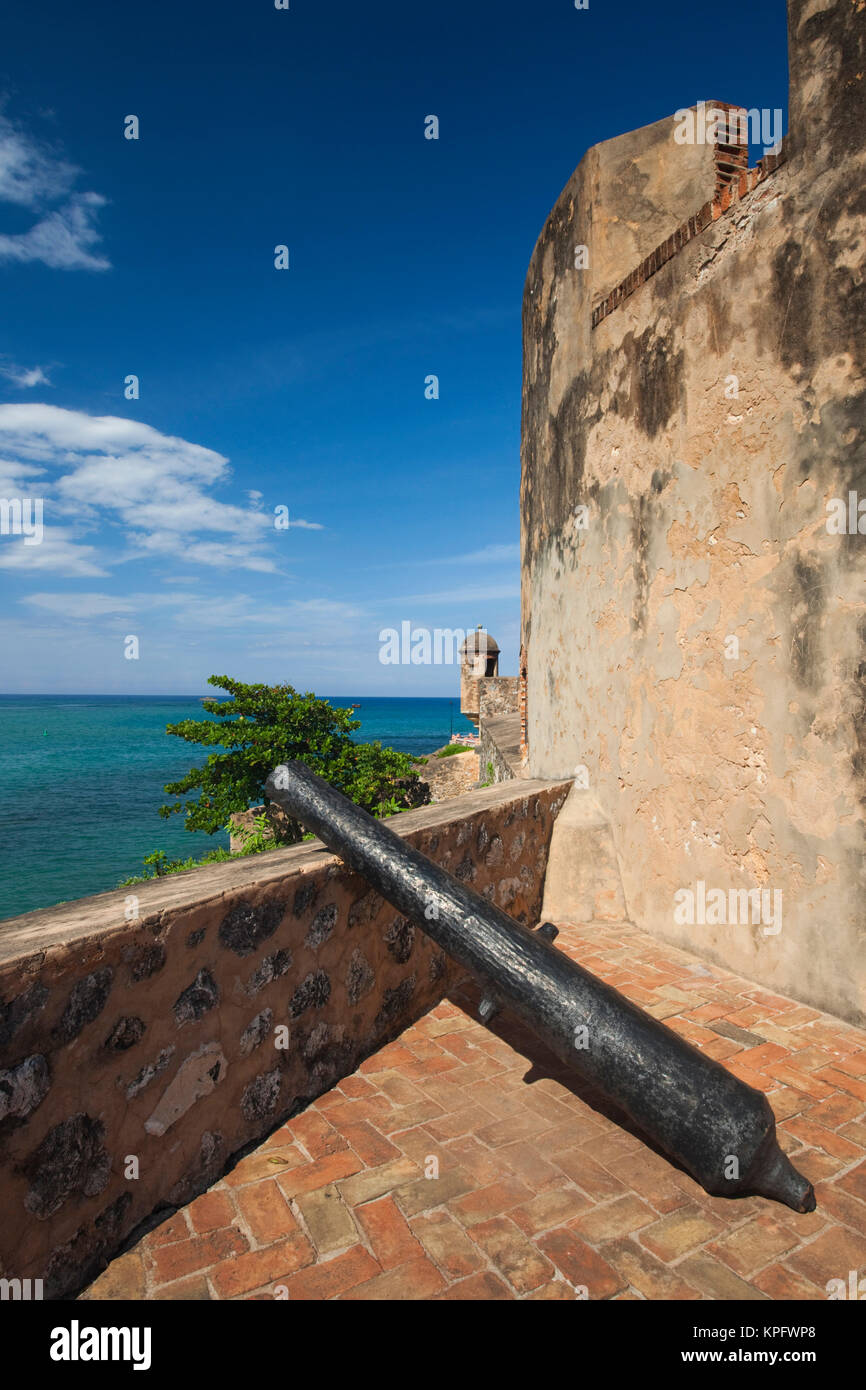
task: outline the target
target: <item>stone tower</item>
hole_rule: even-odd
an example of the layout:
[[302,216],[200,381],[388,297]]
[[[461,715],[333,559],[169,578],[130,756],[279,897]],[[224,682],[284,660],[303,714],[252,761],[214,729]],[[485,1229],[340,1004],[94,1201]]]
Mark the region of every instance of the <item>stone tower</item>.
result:
[[461,712],[477,726],[479,722],[480,696],[480,681],[498,675],[500,649],[494,638],[479,625],[475,632],[468,635],[460,648],[461,668]]

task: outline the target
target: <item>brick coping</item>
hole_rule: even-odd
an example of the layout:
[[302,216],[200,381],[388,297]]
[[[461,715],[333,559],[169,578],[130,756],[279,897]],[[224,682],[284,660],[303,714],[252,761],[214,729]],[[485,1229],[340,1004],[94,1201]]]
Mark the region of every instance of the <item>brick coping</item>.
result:
[[596,305],[591,315],[592,330],[648,280],[692,240],[725,214],[786,162],[786,148],[783,140],[778,152],[767,154],[753,169],[743,168],[737,158],[737,147],[716,146],[714,151],[716,163],[716,191],[714,197],[691,216]]
[[[340,860],[316,838],[300,844],[154,879],[131,888],[125,887],[39,909],[0,921],[0,965],[6,970],[53,947],[82,942],[111,930],[129,931],[131,919],[126,916],[127,898],[133,893],[139,903],[136,924],[145,927],[157,925],[170,914],[216,902],[237,889],[249,893],[283,879],[340,865]],[[441,827],[560,786],[566,789],[570,781],[563,778],[499,784],[383,819],[398,836],[410,838],[426,830]]]

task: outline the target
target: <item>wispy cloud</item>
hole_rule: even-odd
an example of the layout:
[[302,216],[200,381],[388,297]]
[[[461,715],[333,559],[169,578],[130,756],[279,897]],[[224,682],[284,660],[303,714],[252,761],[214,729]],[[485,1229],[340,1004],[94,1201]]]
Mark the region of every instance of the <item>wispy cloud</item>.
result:
[[364,615],[356,604],[324,599],[291,600],[277,604],[264,604],[244,594],[203,596],[183,590],[171,592],[139,592],[124,596],[97,592],[39,592],[28,595],[20,601],[25,606],[42,610],[67,619],[85,622],[97,618],[144,616],[159,610],[180,627],[248,632],[252,625],[261,630],[274,629],[276,635],[271,645],[285,647],[287,635],[300,632],[311,642],[332,643],[336,637],[356,633],[358,620]]
[[136,605],[132,600],[99,593],[43,593],[30,594],[23,602],[29,605],[63,617],[83,620],[115,614],[120,615],[133,614],[136,610]]
[[[101,526],[110,528],[111,550],[101,563],[111,564],[148,557],[169,558],[175,563],[272,574],[281,572],[272,554],[275,532],[273,514],[263,509],[220,500],[213,492],[232,481],[228,460],[216,451],[175,436],[166,435],[143,422],[112,416],[96,417],[46,404],[0,404],[0,480],[28,479],[27,488],[45,498],[45,538],[41,546],[2,547],[0,563],[7,568],[31,564],[34,569],[54,568],[72,575],[106,573],[96,566],[92,545],[76,545],[74,535],[51,524],[55,519],[84,533]],[[323,530],[319,523],[304,521],[290,524],[309,530]],[[123,530],[120,547],[116,540],[116,528]]]
[[48,386],[52,384],[47,374],[41,366],[36,366],[28,369],[12,364],[6,366],[0,365],[0,375],[8,380],[21,389],[30,389],[42,384]]
[[105,577],[108,571],[97,562],[95,548],[78,542],[67,528],[45,526],[41,544],[28,545],[23,536],[4,536],[0,545],[0,569],[16,572],[22,575],[51,572],[74,578],[88,578]]
[[396,561],[365,566],[366,571],[386,570],[411,567],[440,567],[450,565],[520,565],[520,543],[492,543],[477,550],[455,555],[440,555],[424,559],[417,559],[410,555]]
[[504,543],[502,544],[489,544],[481,549],[458,555],[445,556],[420,562],[426,565],[467,564],[493,564],[520,563],[520,543]]
[[52,268],[102,270],[110,268],[110,260],[96,252],[101,236],[96,225],[99,210],[107,202],[103,196],[93,191],[78,192],[73,187],[81,171],[0,113],[0,201],[33,210],[39,219],[26,231],[19,233],[0,233],[0,262],[40,262]]
[[520,598],[520,587],[519,583],[507,584],[469,585],[454,589],[425,593],[408,594],[398,598],[390,598],[386,601],[392,605],[396,603],[403,605],[444,604],[455,604],[465,613],[466,604],[504,599]]

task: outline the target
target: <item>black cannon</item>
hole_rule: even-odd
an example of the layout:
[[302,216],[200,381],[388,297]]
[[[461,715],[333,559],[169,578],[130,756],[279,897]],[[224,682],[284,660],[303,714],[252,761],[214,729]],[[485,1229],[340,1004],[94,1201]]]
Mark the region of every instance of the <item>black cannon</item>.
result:
[[766,1098],[553,946],[557,929],[548,923],[532,932],[416,850],[297,761],[276,768],[265,785],[268,796],[319,837],[339,857],[471,974],[485,992],[479,1013],[485,1024],[499,1008],[509,1008],[558,1056],[621,1108],[661,1149],[681,1163],[710,1194],[729,1196],[753,1193],[776,1199],[803,1213],[816,1206],[812,1185],[795,1169],[777,1143],[774,1114]]

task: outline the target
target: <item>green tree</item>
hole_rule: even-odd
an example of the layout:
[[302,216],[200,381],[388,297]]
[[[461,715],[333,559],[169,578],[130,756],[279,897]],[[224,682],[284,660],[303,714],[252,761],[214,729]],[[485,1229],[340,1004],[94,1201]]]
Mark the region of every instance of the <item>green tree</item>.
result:
[[[186,720],[167,726],[167,732],[189,742],[220,750],[211,752],[202,767],[193,768],[181,779],[164,787],[168,794],[181,797],[198,790],[198,798],[160,807],[160,816],[185,813],[187,830],[215,833],[223,828],[231,815],[255,804],[269,804],[263,786],[272,769],[284,762],[298,759],[372,814],[382,816],[429,801],[429,790],[412,769],[412,757],[380,744],[355,744],[350,734],[361,726],[348,709],[336,707],[310,693],[301,695],[289,685],[245,684],[225,676],[210,676],[208,683],[229,693],[230,700],[204,699],[202,708],[216,717],[208,720]],[[301,840],[303,828],[290,821],[280,837],[284,844]]]

